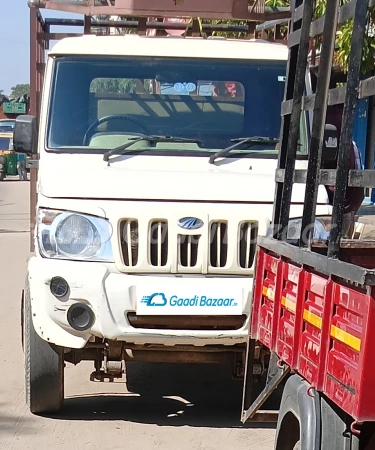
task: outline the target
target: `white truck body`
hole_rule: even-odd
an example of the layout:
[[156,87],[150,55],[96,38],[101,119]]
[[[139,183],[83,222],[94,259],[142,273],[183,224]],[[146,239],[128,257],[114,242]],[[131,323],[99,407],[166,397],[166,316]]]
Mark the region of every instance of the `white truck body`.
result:
[[[241,265],[239,253],[243,230],[250,235],[253,224],[259,234],[266,234],[271,221],[274,196],[274,178],[277,154],[272,158],[245,156],[219,159],[216,164],[209,164],[208,156],[152,154],[144,153],[116,156],[109,164],[103,160],[103,152],[85,154],[47,149],[49,117],[54,114],[54,90],[53,77],[56,61],[62,58],[110,57],[111,61],[124,58],[148,58],[229,62],[241,60],[266,63],[281,62],[286,64],[288,53],[286,46],[264,42],[219,39],[142,37],[126,35],[105,37],[87,36],[62,40],[50,51],[46,70],[39,127],[38,222],[35,226],[35,253],[28,266],[34,329],[42,339],[65,348],[79,349],[97,338],[139,345],[154,344],[165,346],[191,345],[198,347],[213,345],[231,346],[248,342],[253,266]],[[92,258],[48,255],[41,245],[43,229],[50,227],[48,233],[55,233],[62,218],[69,218],[70,212],[91,217],[108,227],[102,236],[102,257]],[[86,331],[73,330],[67,318],[68,309],[75,303],[85,304],[93,311],[95,319]],[[204,326],[205,316],[244,317],[239,326],[226,329]],[[212,264],[211,246],[216,245],[215,257],[220,259],[222,240],[211,235],[213,223],[226,226],[225,264]],[[200,316],[201,326],[176,329],[168,325],[168,316]],[[134,327],[129,317],[137,316],[164,317],[166,327]],[[300,218],[304,197],[304,185],[294,185],[292,215]],[[69,284],[69,293],[59,299],[52,294],[50,284],[54,277],[62,277]],[[132,250],[123,244],[137,221],[137,259],[131,263]],[[319,195],[317,215],[330,215],[326,194],[323,187]],[[181,263],[181,235],[188,236],[186,260]],[[199,222],[200,228],[183,228],[187,217]],[[246,256],[255,251],[255,243],[244,242]],[[166,223],[168,228],[168,240],[165,245],[159,240]],[[157,243],[150,242],[153,238],[150,226],[156,225]],[[307,168],[307,158],[297,161],[297,168]],[[152,260],[151,251],[156,251],[156,259]],[[192,243],[194,238],[198,238],[198,244]]]

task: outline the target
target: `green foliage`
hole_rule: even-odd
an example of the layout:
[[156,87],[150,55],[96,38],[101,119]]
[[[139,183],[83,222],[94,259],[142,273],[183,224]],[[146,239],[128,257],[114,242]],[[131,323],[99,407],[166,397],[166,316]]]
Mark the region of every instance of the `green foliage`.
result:
[[[351,38],[353,31],[354,20],[351,20],[341,26],[337,33],[337,38],[336,42],[337,44],[336,61],[346,72],[348,68],[349,57],[351,49]],[[362,57],[362,66],[361,68],[363,73],[370,73],[374,68],[375,36],[371,36],[367,34],[364,41]],[[369,14],[368,23],[368,29],[372,24]]]
[[276,7],[282,7],[289,6],[289,1],[283,0],[266,0],[265,4],[267,5],[265,6]]
[[135,93],[136,89],[136,84],[135,80],[127,79],[98,78],[92,81],[90,88],[90,92],[94,93],[105,94],[128,94]]
[[375,48],[375,36],[369,36],[368,33],[365,37],[365,39],[363,48],[362,61],[362,69],[363,73],[368,73],[374,70],[374,66],[375,60],[374,56]]
[[28,84],[17,84],[17,85],[11,88],[11,96],[15,98],[22,97],[20,96],[26,95],[30,95],[30,85]]
[[[346,72],[348,69],[348,64],[351,47],[351,38],[353,31],[353,20],[351,20],[340,26],[337,32],[336,45],[336,51],[334,59],[335,63],[343,70]],[[368,34],[366,35],[363,49],[362,62],[362,73],[368,73],[374,69],[375,60],[374,56],[375,48],[375,37]],[[327,0],[316,0],[315,18],[323,16],[325,12]],[[290,6],[290,0],[266,0],[266,5],[275,7]],[[375,24],[375,12],[368,15],[368,29],[373,28]],[[341,0],[341,5],[349,2],[351,0]],[[321,41],[316,38],[317,45]]]
[[[351,49],[351,37],[352,37],[354,21],[350,20],[339,27],[336,38],[336,44],[335,63],[346,72],[348,68],[349,57]],[[362,65],[361,69],[363,73],[367,73],[373,70],[374,66],[375,37],[367,34],[364,42],[362,58]],[[316,17],[320,17],[324,14],[327,0],[318,0],[315,13]],[[374,25],[373,17],[369,13],[368,18],[368,23],[367,25],[368,29]],[[349,2],[351,0],[341,0],[341,5]]]
[[[336,52],[334,57],[334,61],[342,70],[346,72],[348,68],[348,62],[351,49],[351,38],[353,30],[353,19],[342,25],[337,31],[336,46]],[[362,72],[367,73],[374,70],[375,64],[375,36],[367,34],[363,48],[362,63]],[[325,13],[326,5],[328,0],[316,0],[315,17],[320,17]],[[290,0],[266,0],[266,6],[275,7],[290,7]],[[210,21],[200,20],[200,23],[226,24],[230,23],[240,25],[246,24],[246,21],[240,21],[218,20]],[[245,38],[247,33],[238,33],[216,32],[212,35],[221,36],[225,36],[231,38]],[[375,10],[368,16],[368,29],[375,29]],[[315,46],[319,49],[320,38],[315,38]],[[283,37],[287,31],[286,26],[280,31]],[[340,3],[343,4],[347,3],[351,0],[341,0]],[[253,4],[253,0],[249,0],[249,5]],[[129,30],[126,32],[134,33],[134,30]],[[124,87],[124,89],[129,89],[129,87]],[[115,87],[112,88],[117,92]]]

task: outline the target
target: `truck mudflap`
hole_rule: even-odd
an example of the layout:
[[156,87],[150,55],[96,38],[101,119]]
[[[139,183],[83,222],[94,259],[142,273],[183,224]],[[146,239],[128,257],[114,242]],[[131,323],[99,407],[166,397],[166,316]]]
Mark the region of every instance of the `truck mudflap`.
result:
[[[320,450],[321,417],[319,413],[320,409],[320,395],[311,394],[310,386],[303,378],[298,375],[292,375],[286,382],[283,392],[277,425],[275,450],[280,450],[293,449],[297,442],[300,441],[300,449],[309,450]],[[331,447],[332,450],[337,447]]]
[[359,438],[350,432],[350,424],[352,420],[345,413],[316,391],[299,375],[292,375],[286,382],[281,402],[276,433],[275,450],[292,450],[296,448],[303,450],[359,450]]

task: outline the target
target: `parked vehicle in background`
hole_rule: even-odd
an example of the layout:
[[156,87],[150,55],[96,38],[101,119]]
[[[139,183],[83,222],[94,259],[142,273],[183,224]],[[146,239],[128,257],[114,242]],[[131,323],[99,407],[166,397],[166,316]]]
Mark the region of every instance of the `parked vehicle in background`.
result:
[[12,119],[1,119],[0,122],[0,151],[6,151],[13,150],[13,134],[16,121]]
[[0,151],[2,152],[6,151],[4,152],[12,151],[13,149],[13,132],[0,132]]
[[17,154],[17,172],[20,180],[25,181],[27,181],[28,177],[27,178],[26,162],[27,164],[26,157],[24,154]]
[[[4,181],[6,177],[7,167],[7,160],[9,156],[13,150],[13,131],[14,125],[9,125],[8,122],[3,120],[3,123],[7,123],[6,125],[1,125],[2,122],[0,120],[0,130],[6,130],[4,131],[0,131],[0,181]],[[15,124],[14,120],[12,123]]]
[[0,119],[0,133],[13,133],[16,121],[12,119]]
[[3,181],[5,179],[6,175],[6,157],[4,156],[0,156],[0,181]]

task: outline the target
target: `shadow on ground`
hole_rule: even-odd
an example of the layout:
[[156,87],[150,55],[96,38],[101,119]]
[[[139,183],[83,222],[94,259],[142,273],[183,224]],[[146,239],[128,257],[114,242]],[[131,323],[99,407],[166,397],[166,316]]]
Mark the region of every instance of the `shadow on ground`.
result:
[[19,230],[5,229],[1,229],[0,227],[0,233],[5,234],[5,233],[12,234],[18,233],[18,234],[22,233],[20,234],[28,233],[28,231],[24,230]]
[[10,404],[4,404],[0,403],[0,439],[9,436],[13,435],[21,429],[23,434],[27,434],[28,424],[31,421],[26,417],[13,416],[9,414],[9,410]]
[[[224,428],[232,428],[243,427],[240,421],[242,394],[242,381],[232,381],[228,371],[219,366],[152,364],[129,363],[127,369],[128,389],[131,393],[119,395],[103,394],[96,394],[73,397],[66,400],[62,411],[57,418],[65,420],[99,420],[106,421],[119,420],[147,424],[156,424],[160,426],[182,426]],[[245,427],[262,428],[275,428],[275,424],[260,424],[246,424]]]

